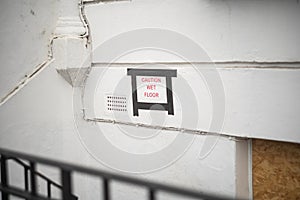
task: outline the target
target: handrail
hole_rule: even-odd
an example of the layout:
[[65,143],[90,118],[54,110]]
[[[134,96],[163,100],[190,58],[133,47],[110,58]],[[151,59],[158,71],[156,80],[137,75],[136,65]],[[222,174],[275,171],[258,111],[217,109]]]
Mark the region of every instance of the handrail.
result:
[[[55,182],[50,179],[44,175],[37,171],[36,171],[33,173],[40,177],[44,180],[50,183],[52,183],[50,184],[60,189],[62,188],[62,186]],[[21,165],[25,168],[29,170],[30,166],[19,159],[14,157],[10,157],[6,159],[9,160],[13,160]]]
[[[86,174],[91,175],[97,176],[103,180],[103,196],[105,200],[110,200],[110,180],[133,184],[133,185],[145,187],[148,191],[149,196],[149,200],[155,200],[157,192],[160,191],[200,199],[211,199],[220,200],[233,199],[231,198],[222,196],[222,197],[204,192],[196,191],[188,189],[180,188],[175,186],[171,186],[155,182],[143,180],[138,178],[131,177],[102,170],[89,168],[81,166],[53,160],[41,157],[4,149],[0,148],[0,153],[2,157],[13,157],[29,161],[31,164],[31,168],[34,169],[36,164],[42,164],[51,166],[59,168],[61,170],[62,190],[62,200],[69,200],[75,198],[71,191],[72,185],[72,172],[78,172]],[[2,187],[0,188],[3,194],[3,183],[1,182]],[[1,179],[3,171],[1,167]],[[4,189],[5,188],[9,187],[4,185]],[[35,194],[35,192],[31,192],[31,194]]]
[[[5,193],[13,195],[19,197],[31,200],[60,200],[58,199],[57,199],[45,197],[38,195],[33,196],[31,193],[20,189],[13,186],[5,187],[0,184],[0,191],[4,192]],[[3,200],[3,195],[2,198]]]
[[[9,197],[5,194],[7,193],[24,198],[27,200],[36,199],[54,199],[51,197],[52,195],[51,191],[52,191],[51,185],[63,191],[63,187],[57,183],[53,181],[41,173],[32,169],[32,162],[30,162],[30,165],[27,164],[20,159],[16,157],[1,154],[0,164],[1,164],[1,171],[2,169],[3,168],[7,168],[7,161],[11,160],[17,163],[24,168],[24,177],[25,191],[19,189],[19,188],[12,186],[6,187],[2,187],[8,185],[7,182],[7,178],[4,178],[4,185],[1,179],[1,182],[0,189],[2,192],[2,199],[6,199]],[[36,188],[35,180],[33,183],[32,180],[34,178],[39,177],[46,182],[47,186],[47,198],[39,195],[29,193],[29,173],[30,171],[31,185],[31,189],[32,191],[35,186]],[[77,199],[76,195],[71,194],[72,199]],[[2,171],[1,172],[1,178],[3,174]],[[8,169],[3,170],[7,172],[7,170]],[[7,176],[7,173],[3,176]]]

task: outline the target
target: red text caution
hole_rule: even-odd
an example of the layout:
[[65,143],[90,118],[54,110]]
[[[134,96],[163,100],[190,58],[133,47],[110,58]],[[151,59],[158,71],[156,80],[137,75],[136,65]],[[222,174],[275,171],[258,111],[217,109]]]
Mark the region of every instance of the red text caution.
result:
[[143,76],[145,77],[140,76],[142,77],[137,77],[137,82],[138,88],[137,86],[138,100],[141,102],[145,102],[156,103],[154,102],[161,103],[165,103],[166,101],[166,89],[165,82],[166,82],[165,78],[159,77],[151,77]]

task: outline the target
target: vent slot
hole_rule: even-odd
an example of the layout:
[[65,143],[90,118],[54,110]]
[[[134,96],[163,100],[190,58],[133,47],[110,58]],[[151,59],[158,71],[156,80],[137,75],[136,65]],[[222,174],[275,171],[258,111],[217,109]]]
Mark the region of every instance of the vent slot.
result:
[[106,95],[106,110],[109,112],[127,112],[127,98],[124,96],[108,95]]

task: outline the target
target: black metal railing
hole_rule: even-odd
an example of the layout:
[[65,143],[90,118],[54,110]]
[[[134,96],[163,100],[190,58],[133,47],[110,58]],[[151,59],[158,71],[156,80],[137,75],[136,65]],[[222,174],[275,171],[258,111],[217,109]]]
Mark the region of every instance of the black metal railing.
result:
[[[61,199],[66,200],[74,200],[78,198],[72,193],[72,175],[75,171],[81,173],[98,177],[102,180],[102,199],[107,200],[111,200],[111,192],[110,181],[116,181],[144,187],[148,192],[148,200],[157,200],[157,192],[164,192],[199,199],[230,199],[225,197],[221,197],[205,193],[157,183],[126,176],[80,166],[52,160],[40,157],[17,152],[3,149],[0,148],[1,162],[1,180],[0,189],[2,197],[2,200],[8,200],[10,195],[19,197],[30,200],[50,200],[54,199],[51,195],[51,186],[54,186],[62,190]],[[9,173],[7,162],[11,159],[24,166],[25,172],[24,171],[25,188],[21,189],[11,185],[8,183]],[[61,186],[40,173],[36,171],[37,164],[41,164],[58,168],[61,173]],[[47,183],[47,195],[43,196],[37,192],[37,176],[42,177]],[[25,164],[22,160],[29,162],[29,165]],[[30,172],[30,178],[28,178],[28,172]],[[29,180],[30,182],[30,190],[29,187]]]
[[[0,159],[1,173],[1,186],[8,186],[8,169],[7,162],[11,160],[18,164],[20,165],[18,166],[22,166],[24,173],[24,190],[27,192],[31,191],[32,193],[36,193],[36,181],[32,181],[38,177],[46,182],[46,189],[47,193],[45,196],[49,199],[53,198],[52,197],[52,188],[54,187],[62,191],[63,187],[38,171],[34,170],[34,164],[31,162],[28,164],[18,158],[4,155],[2,155]],[[2,199],[4,200],[8,199],[8,195],[4,191],[1,195]],[[78,198],[74,195],[72,195],[72,199],[77,200]],[[25,200],[29,199],[24,196]],[[31,190],[29,190],[29,186],[31,186]]]
[[[53,197],[52,196],[52,188],[54,187],[58,189],[58,190],[62,190],[62,186],[52,180],[46,176],[41,173],[37,171],[32,171],[29,165],[17,158],[13,157],[9,157],[5,159],[8,160],[12,160],[19,164],[19,165],[23,167],[24,173],[24,187],[25,191],[29,191],[29,181],[30,179],[31,181],[31,175],[29,179],[29,173],[33,173],[35,176],[39,177],[46,182],[46,188],[47,194],[45,195],[49,198]],[[76,195],[75,197],[74,195],[74,199],[77,199]],[[1,159],[0,161],[1,163]]]

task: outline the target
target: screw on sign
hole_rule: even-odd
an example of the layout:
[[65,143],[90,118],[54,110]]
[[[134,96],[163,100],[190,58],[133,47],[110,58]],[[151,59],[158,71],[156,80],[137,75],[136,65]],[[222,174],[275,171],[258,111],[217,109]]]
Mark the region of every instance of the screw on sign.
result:
[[[168,111],[168,115],[174,115],[173,101],[172,84],[172,77],[177,77],[177,70],[152,69],[136,69],[128,68],[126,74],[131,76],[132,91],[133,111],[134,116],[139,116],[138,109],[150,110],[151,109]],[[139,82],[146,84],[142,89],[137,87],[137,77]],[[162,82],[165,82],[165,87],[157,87],[160,86]],[[152,106],[157,104],[162,106],[158,106],[152,107]],[[141,90],[143,90],[141,96]]]

